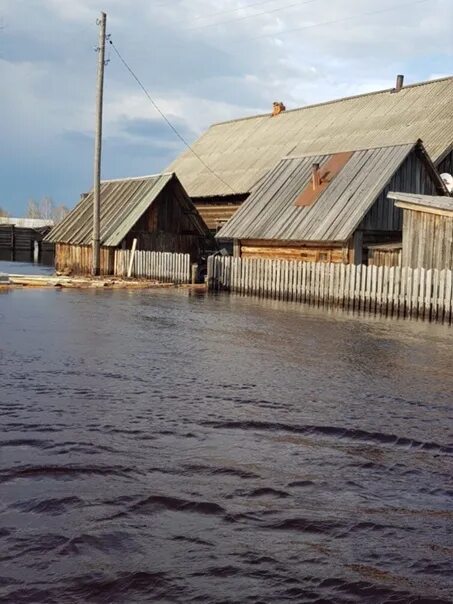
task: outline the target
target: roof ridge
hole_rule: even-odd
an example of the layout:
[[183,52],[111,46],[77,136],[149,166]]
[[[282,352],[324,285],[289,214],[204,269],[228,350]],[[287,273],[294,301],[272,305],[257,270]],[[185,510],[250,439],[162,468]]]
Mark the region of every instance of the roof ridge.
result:
[[413,139],[406,142],[391,144],[368,146],[349,148],[345,147],[338,151],[326,151],[303,153],[296,155],[284,155],[279,161],[295,159],[301,159],[318,156],[327,156],[339,154],[345,152],[357,152],[362,151],[392,148],[407,146],[414,146],[420,145],[424,147],[422,139]]
[[[280,119],[287,114],[325,105],[334,104],[353,99],[393,92],[394,87],[391,88],[383,89],[339,98],[306,105],[287,110],[281,113],[278,117]],[[213,123],[209,129],[217,126],[254,119],[262,117],[267,117],[271,116],[271,112],[258,114],[232,119]],[[403,91],[409,88],[414,88],[446,81],[451,80],[453,81],[453,75],[450,76],[417,82],[411,84],[405,85],[402,90]]]
[[100,183],[119,182],[138,180],[147,180],[153,178],[165,176],[171,176],[175,174],[174,172],[161,172],[163,173],[159,173],[148,175],[132,177],[128,177],[111,179],[102,179]]

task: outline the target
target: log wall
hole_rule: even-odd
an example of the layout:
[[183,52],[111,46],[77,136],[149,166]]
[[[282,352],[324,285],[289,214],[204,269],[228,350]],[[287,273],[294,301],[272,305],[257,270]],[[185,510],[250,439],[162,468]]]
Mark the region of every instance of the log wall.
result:
[[340,263],[349,261],[349,249],[340,245],[332,244],[317,244],[311,245],[303,242],[299,243],[295,242],[287,242],[275,240],[242,240],[238,242],[238,253],[243,258],[250,258],[300,260],[312,262],[327,262]]

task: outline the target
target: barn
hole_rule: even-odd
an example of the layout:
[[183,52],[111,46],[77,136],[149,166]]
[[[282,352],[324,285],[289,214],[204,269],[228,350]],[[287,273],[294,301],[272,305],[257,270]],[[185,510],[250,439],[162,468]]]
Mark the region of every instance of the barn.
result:
[[285,156],[324,155],[347,150],[364,149],[398,145],[422,139],[428,153],[439,172],[453,173],[453,77],[406,85],[402,77],[398,77],[395,87],[379,91],[288,110],[282,104],[280,111],[214,124],[185,152],[170,165],[168,170],[176,173],[187,192],[211,229],[216,231],[231,218],[262,178]]
[[[101,251],[101,275],[113,274],[115,249],[130,249],[135,238],[137,241],[136,250],[189,253],[192,261],[197,261],[207,247],[212,246],[212,236],[178,179],[174,173],[166,173],[151,176],[101,181],[100,225]],[[52,229],[44,240],[55,243],[55,265],[57,270],[77,274],[87,274],[91,272],[92,263],[93,191],[84,196],[64,220]]]
[[402,265],[412,268],[439,269],[453,269],[453,197],[408,194],[397,192],[390,192],[387,197],[393,201],[396,207],[403,212]]
[[421,141],[415,143],[363,149],[327,154],[292,156],[281,159],[258,184],[249,197],[231,219],[219,232],[217,237],[234,239],[235,256],[250,258],[275,258],[322,262],[363,264],[367,262],[368,247],[376,244],[401,241],[402,225],[402,210],[386,199],[390,189],[430,195],[447,195],[446,187],[430,159]]

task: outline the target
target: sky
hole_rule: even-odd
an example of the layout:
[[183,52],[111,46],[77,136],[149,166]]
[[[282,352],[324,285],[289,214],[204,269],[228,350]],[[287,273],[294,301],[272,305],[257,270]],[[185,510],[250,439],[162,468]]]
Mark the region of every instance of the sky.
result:
[[[107,13],[107,32],[154,99],[185,139],[192,143],[211,123],[271,111],[273,101],[282,101],[289,108],[394,86],[396,74],[403,73],[408,83],[453,75],[453,0],[100,0],[0,0],[0,206],[13,215],[24,215],[28,200],[51,196],[55,203],[72,207],[92,185],[92,173],[98,28],[96,21],[101,9]],[[104,179],[151,174],[164,170],[185,146],[176,138],[109,46],[107,53],[102,174]]]

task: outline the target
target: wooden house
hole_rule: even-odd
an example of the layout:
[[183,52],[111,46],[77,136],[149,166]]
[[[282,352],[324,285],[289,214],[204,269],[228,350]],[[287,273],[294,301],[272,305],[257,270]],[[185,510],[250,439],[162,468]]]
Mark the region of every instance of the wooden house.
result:
[[394,202],[396,207],[403,212],[403,229],[402,266],[413,268],[440,269],[453,269],[453,197],[406,194],[399,192],[390,192],[387,197]]
[[324,155],[352,149],[367,149],[400,144],[422,139],[428,153],[439,172],[453,173],[453,77],[407,85],[399,78],[396,86],[388,89],[275,113],[270,105],[268,113],[214,124],[193,144],[193,150],[187,150],[170,165],[168,170],[175,172],[199,211],[212,230],[217,230],[238,209],[261,179],[285,156]]
[[387,193],[394,189],[425,194],[446,194],[445,185],[436,171],[421,142],[359,150],[332,154],[284,158],[264,177],[238,211],[218,233],[217,237],[235,239],[235,255],[242,257],[293,259],[318,262],[366,264],[368,245],[401,241],[402,223],[402,210],[387,201]]
[[[114,269],[114,255],[116,249],[130,249],[134,239],[137,239],[137,250],[189,253],[193,261],[197,260],[212,240],[212,236],[175,174],[168,173],[151,176],[103,181],[101,185],[100,231],[101,241],[101,274],[112,274]],[[71,212],[46,236],[46,241],[55,242],[55,263],[57,271],[70,271],[76,274],[85,274],[91,271],[92,259],[93,192],[84,196]]]

